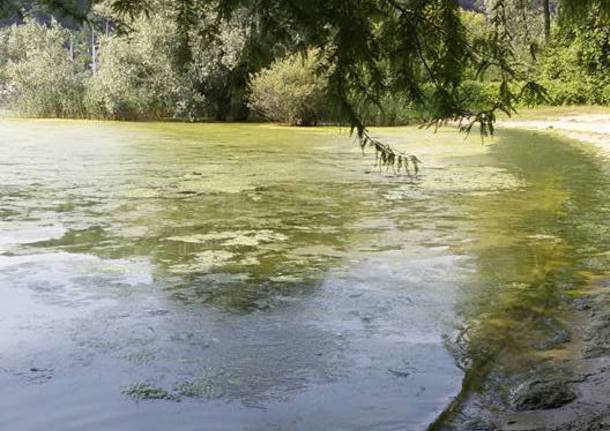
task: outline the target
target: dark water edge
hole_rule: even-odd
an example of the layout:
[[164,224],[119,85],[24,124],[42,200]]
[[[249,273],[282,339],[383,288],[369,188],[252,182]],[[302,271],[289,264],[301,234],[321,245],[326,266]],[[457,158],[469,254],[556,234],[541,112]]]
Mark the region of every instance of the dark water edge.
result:
[[[559,181],[570,184],[570,202],[566,210],[557,215],[558,235],[566,240],[568,261],[563,260],[558,277],[555,269],[547,272],[530,287],[540,291],[551,289],[552,293],[537,308],[519,312],[522,322],[514,327],[514,336],[526,338],[539,319],[544,321],[546,335],[534,345],[535,353],[521,347],[516,349],[509,338],[503,337],[499,343],[487,345],[484,354],[469,356],[477,358],[466,367],[461,391],[427,430],[455,431],[468,430],[493,431],[570,431],[610,429],[610,292],[608,234],[610,206],[607,155],[596,152],[593,148],[565,139],[555,138],[560,146],[553,146],[547,160],[560,177]],[[561,153],[583,165],[567,167],[557,163]],[[510,141],[534,132],[518,132],[506,135]]]
[[494,431],[498,430],[511,431],[593,431],[610,429],[610,297],[608,293],[610,281],[594,281],[595,290],[589,294],[571,302],[573,325],[570,332],[574,340],[563,343],[560,348],[568,351],[551,360],[542,361],[528,371],[509,375],[502,372],[502,360],[496,360],[467,374],[462,384],[462,391],[435,421],[429,426],[428,430],[454,431],[465,430]]

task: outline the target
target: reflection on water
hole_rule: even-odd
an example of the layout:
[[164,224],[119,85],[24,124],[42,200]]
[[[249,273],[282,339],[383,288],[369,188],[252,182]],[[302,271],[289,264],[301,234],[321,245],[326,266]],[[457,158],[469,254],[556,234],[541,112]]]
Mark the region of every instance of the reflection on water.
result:
[[400,144],[406,139],[427,165],[417,180],[368,172],[371,163],[345,136],[330,129],[295,130],[263,125],[124,124],[44,121],[36,122],[0,122],[0,148],[7,156],[0,163],[0,381],[12,396],[0,396],[0,428],[20,431],[45,428],[80,429],[293,429],[423,429],[459,391],[464,369],[475,368],[499,351],[523,367],[565,342],[564,299],[579,292],[588,277],[606,272],[608,255],[608,179],[602,163],[593,155],[569,145],[530,134],[511,134],[485,146],[447,131],[434,135],[418,130],[379,130],[386,140]]
[[482,199],[471,202],[481,215],[478,244],[470,249],[478,255],[477,271],[478,275],[477,300],[464,296],[463,312],[472,326],[470,335],[481,338],[478,343],[471,342],[469,349],[490,349],[490,345],[511,346],[502,353],[512,357],[510,361],[540,360],[531,350],[543,351],[550,350],[569,338],[568,319],[566,298],[578,296],[592,278],[607,275],[610,244],[608,212],[610,208],[610,181],[608,168],[604,160],[574,145],[539,138],[534,142],[523,139],[523,135],[515,134],[504,138],[505,145],[496,145],[490,153],[508,168],[516,171],[528,186],[521,190],[504,193],[501,199]]

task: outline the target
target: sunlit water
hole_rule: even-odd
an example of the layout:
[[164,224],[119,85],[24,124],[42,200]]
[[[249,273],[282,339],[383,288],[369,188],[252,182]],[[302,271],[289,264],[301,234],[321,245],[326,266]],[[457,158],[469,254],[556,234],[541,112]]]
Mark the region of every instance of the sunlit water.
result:
[[333,129],[294,129],[260,125],[124,124],[48,121],[0,121],[0,387],[0,430],[329,430],[423,430],[460,391],[463,373],[494,356],[510,357],[513,367],[526,366],[557,348],[553,341],[566,318],[566,299],[579,293],[591,277],[606,274],[610,258],[609,187],[606,162],[590,150],[539,135],[513,133],[484,144],[447,130],[436,134],[412,129],[378,130],[385,140],[415,153],[426,162],[417,179],[373,170],[374,156],[363,157],[344,132]]

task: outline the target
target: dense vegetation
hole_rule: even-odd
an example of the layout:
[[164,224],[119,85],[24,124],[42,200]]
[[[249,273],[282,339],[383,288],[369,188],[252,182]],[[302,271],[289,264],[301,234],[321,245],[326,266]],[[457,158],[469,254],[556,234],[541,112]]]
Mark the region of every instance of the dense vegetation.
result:
[[465,119],[484,124],[483,131],[491,129],[496,109],[508,111],[523,103],[574,104],[579,103],[610,103],[610,28],[607,17],[608,1],[490,0],[466,2],[431,0],[367,0],[356,3],[315,0],[297,3],[268,0],[199,2],[195,0],[154,0],[147,2],[104,0],[84,8],[81,1],[8,1],[3,4],[4,25],[0,30],[0,105],[25,116],[124,119],[157,119],[161,118],[235,120],[258,118],[303,125],[325,122],[348,122],[364,131],[364,124],[396,124],[419,120]]

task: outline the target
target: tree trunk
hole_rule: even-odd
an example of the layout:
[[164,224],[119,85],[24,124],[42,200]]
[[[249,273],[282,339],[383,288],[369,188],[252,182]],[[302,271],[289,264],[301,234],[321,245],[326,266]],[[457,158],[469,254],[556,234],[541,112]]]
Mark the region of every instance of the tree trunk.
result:
[[96,44],[95,31],[92,25],[91,27],[91,53],[92,55],[91,68],[93,76],[95,76],[97,71],[97,59]]
[[69,48],[70,58],[73,62],[74,58],[74,48],[73,37],[73,33],[71,29],[70,31]]
[[551,30],[551,26],[550,9],[549,0],[543,0],[543,7],[544,23],[544,27],[545,41],[547,44],[550,40]]

